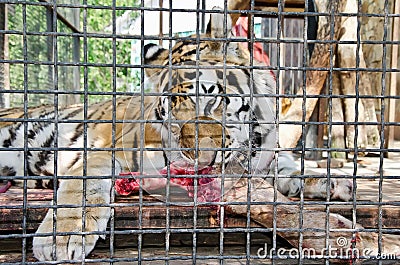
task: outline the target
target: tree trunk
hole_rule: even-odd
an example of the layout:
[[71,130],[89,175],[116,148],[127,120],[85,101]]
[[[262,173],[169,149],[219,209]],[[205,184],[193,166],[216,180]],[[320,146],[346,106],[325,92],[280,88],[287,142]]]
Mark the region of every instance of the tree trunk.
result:
[[[376,107],[375,100],[371,98],[362,98],[361,101],[364,107],[365,111],[364,113],[366,121],[376,123],[378,122],[376,114]],[[366,125],[367,145],[371,147],[378,147],[380,144],[380,137],[379,130],[377,125]],[[369,73],[361,72],[360,75],[360,84],[359,82],[360,95],[367,96],[374,96],[371,84],[371,78],[369,77]],[[363,56],[363,60],[359,63],[361,68],[367,68]]]
[[[376,17],[362,16],[362,25],[360,29],[361,37],[362,40],[377,41],[382,41],[384,36],[384,17]],[[386,60],[389,61],[390,55],[389,48],[387,51],[387,58],[383,58],[383,45],[379,44],[363,44],[362,46],[367,68],[373,68],[382,69],[382,60]],[[367,14],[385,14],[385,1],[367,0],[362,0],[362,8],[361,12]],[[372,95],[381,95],[382,91],[382,72],[367,72],[370,78],[372,91]],[[380,104],[380,99],[373,100],[378,111],[381,109]],[[388,10],[392,10],[392,8],[394,1],[388,1]],[[390,27],[388,27],[388,32],[387,39],[389,39],[390,33]],[[387,83],[388,85],[389,78],[387,78]],[[390,25],[390,19],[388,24]]]
[[[369,73],[342,70],[340,73],[340,94],[354,96],[351,98],[345,98],[343,101],[345,110],[344,119],[341,120],[336,108],[333,113],[338,121],[345,121],[354,124],[346,125],[346,148],[354,148],[354,143],[357,142],[357,147],[362,148],[379,145],[379,131],[376,125],[355,124],[353,123],[373,122],[377,122],[375,111],[374,99],[356,98],[356,78],[359,74],[358,89],[358,95],[373,95],[370,79],[369,81]],[[355,69],[356,67],[365,68],[364,54],[362,48],[358,51],[359,65],[356,64],[357,52],[357,44],[339,44],[337,50],[337,66],[343,68],[348,68]],[[335,39],[339,39],[342,41],[357,41],[357,17],[341,17],[335,25]],[[295,147],[301,135],[301,125],[296,125],[287,124],[285,125],[280,125],[280,145],[283,147]],[[327,74],[327,72],[319,71],[309,71],[307,74],[307,82],[306,95],[315,94],[319,94]],[[318,44],[316,49],[310,62],[310,67],[327,67],[330,65],[329,60],[329,45]],[[282,119],[285,121],[302,121],[302,106],[303,98],[296,98],[292,103],[287,113]],[[329,22],[325,16],[320,18],[317,40],[322,40],[329,39]],[[357,13],[358,9],[356,0],[343,0],[338,2],[343,7],[338,9],[342,12],[349,13]],[[316,103],[317,99],[313,98],[306,98],[306,116],[304,121],[308,122]],[[340,127],[334,126],[333,131],[334,137],[339,137],[343,134]],[[316,1],[320,13],[330,9],[322,9],[324,4],[324,0]],[[335,138],[334,143],[337,147],[342,147],[341,139]],[[358,101],[357,111],[358,115],[356,120],[356,101]],[[337,104],[341,101],[334,98],[333,102]],[[355,131],[356,125],[358,130],[357,140]],[[303,91],[299,90],[298,95],[302,95]]]
[[[331,147],[334,149],[342,149],[346,148],[345,142],[344,140],[345,138],[344,119],[342,103],[342,99],[333,96],[332,101],[332,112],[327,114],[332,116],[332,123],[343,123],[339,125],[332,125],[331,134]],[[338,72],[333,72],[332,89],[332,95],[341,95],[340,88],[340,78]],[[346,159],[346,153],[344,152],[333,151],[330,156],[333,158],[337,158]],[[328,133],[329,135],[329,130]]]
[[[346,135],[346,147],[350,149],[355,148],[357,142],[357,148],[366,148],[367,138],[366,139],[365,125],[356,124],[364,122],[364,108],[362,102],[358,99],[358,104],[354,94],[355,78],[355,73],[350,73],[347,71],[341,71],[340,76],[341,83],[343,94],[349,96],[350,95],[355,97],[344,99],[345,115],[345,120],[348,125],[345,125]],[[341,67],[345,67],[346,63],[344,61]],[[357,131],[357,138],[356,135],[356,129]]]
[[[294,122],[308,121],[314,109],[318,99],[308,97],[311,95],[319,95],[323,87],[328,71],[316,70],[312,70],[306,72],[306,89],[305,93],[308,98],[304,99],[303,97],[294,99],[287,113],[282,119],[283,121]],[[302,133],[302,129],[301,125],[285,124],[281,124],[279,127],[279,142],[282,147],[291,148],[295,147]],[[323,68],[327,68],[331,65],[330,48],[335,49],[334,44],[317,43],[311,57],[309,67]],[[319,21],[317,37],[317,40],[331,40],[331,29],[330,27],[332,16],[320,16]],[[338,7],[342,5],[341,1],[315,0],[319,12],[327,12],[336,14],[338,10],[343,10]],[[334,28],[333,39],[338,39],[339,31],[339,25],[337,17],[333,17],[333,21]],[[302,109],[303,100],[307,100],[306,101],[306,115],[303,120]],[[303,95],[303,91],[299,89],[297,95]]]
[[[377,122],[375,111],[375,106],[373,100],[362,98],[344,98],[345,112],[345,121],[350,123],[359,122]],[[376,125],[353,125],[351,124],[346,127],[346,142],[348,148],[354,148],[354,144],[357,139],[357,148],[365,148],[370,145],[375,146],[379,145],[379,132]],[[372,91],[369,78],[367,74],[363,72],[357,72],[353,70],[349,71],[345,71],[341,70],[340,73],[342,94],[356,96],[357,91],[359,95],[371,95]],[[354,69],[358,67],[365,68],[366,66],[361,45],[357,54],[357,44],[339,44],[337,50],[337,67]],[[341,31],[344,34],[340,37],[340,41],[349,41],[356,42],[357,40],[357,17],[353,16],[351,17],[343,17],[341,23]],[[358,9],[356,0],[347,0],[344,10],[345,13],[356,13]],[[355,140],[355,128],[358,127],[358,136]],[[356,64],[357,56],[359,59],[359,65]],[[358,84],[356,79],[359,74],[359,80]],[[358,110],[355,105],[358,100]],[[358,112],[358,116],[356,120],[356,109]],[[358,85],[358,91],[356,90]]]

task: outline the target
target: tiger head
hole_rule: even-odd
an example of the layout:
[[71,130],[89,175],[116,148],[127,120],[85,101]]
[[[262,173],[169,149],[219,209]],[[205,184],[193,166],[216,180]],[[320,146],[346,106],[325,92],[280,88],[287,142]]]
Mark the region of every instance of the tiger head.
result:
[[[248,157],[253,155],[252,151],[247,152],[242,150],[259,148],[262,141],[262,136],[273,131],[274,104],[272,98],[252,96],[254,94],[273,94],[275,87],[273,77],[264,71],[250,69],[250,58],[248,52],[239,47],[239,42],[229,41],[231,25],[230,17],[221,13],[212,13],[205,35],[190,37],[178,42],[169,50],[154,44],[149,44],[144,47],[144,59],[146,76],[152,85],[153,92],[160,94],[154,107],[156,119],[163,122],[155,126],[162,136],[164,152],[170,161],[175,161],[181,159],[194,164],[197,160],[198,166],[226,163],[241,156]],[[271,142],[271,147],[275,144]]]

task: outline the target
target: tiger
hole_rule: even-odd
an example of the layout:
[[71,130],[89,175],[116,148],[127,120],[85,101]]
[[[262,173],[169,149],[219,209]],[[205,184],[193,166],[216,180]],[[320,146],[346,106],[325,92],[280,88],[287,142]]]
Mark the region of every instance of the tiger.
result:
[[[233,165],[239,165],[246,173],[266,177],[275,171],[274,163],[278,162],[277,168],[285,177],[269,177],[270,181],[278,181],[278,190],[285,195],[297,196],[303,188],[300,178],[292,178],[288,176],[297,170],[290,155],[281,151],[275,160],[277,143],[276,138],[275,81],[269,70],[255,67],[248,52],[242,48],[234,41],[221,41],[230,38],[231,19],[221,12],[214,12],[211,17],[204,35],[179,41],[169,50],[154,44],[146,44],[143,56],[146,77],[153,90],[147,94],[134,96],[119,96],[111,100],[87,106],[77,105],[61,108],[45,106],[29,108],[27,112],[20,108],[0,111],[0,139],[3,144],[0,154],[0,167],[3,175],[12,176],[15,183],[38,188],[56,186],[56,200],[50,208],[33,237],[33,254],[39,261],[54,260],[81,260],[92,251],[99,238],[105,238],[111,211],[110,205],[113,192],[113,178],[125,171],[148,172],[179,160],[199,168],[217,166],[228,169]],[[327,188],[328,182],[317,181],[320,188],[313,192],[313,187],[305,187],[311,197],[323,197],[334,196],[338,199],[349,200],[351,195],[349,183],[331,181],[335,185]],[[162,159],[154,159],[152,151],[162,149]],[[53,231],[60,233],[54,238]],[[326,194],[326,190],[331,190],[331,194]],[[53,229],[53,220],[57,221]],[[82,233],[85,233],[83,245]]]

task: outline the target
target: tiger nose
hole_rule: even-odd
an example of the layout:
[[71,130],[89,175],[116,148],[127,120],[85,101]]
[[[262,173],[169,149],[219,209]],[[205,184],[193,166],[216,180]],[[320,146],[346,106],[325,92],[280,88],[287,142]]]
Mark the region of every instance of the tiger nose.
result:
[[199,140],[199,149],[198,162],[199,166],[205,166],[212,165],[215,159],[216,155],[216,149],[217,147],[214,140],[209,137],[205,137]]
[[[212,165],[215,161],[217,155],[217,151],[221,150],[223,143],[223,137],[227,141],[226,137],[228,133],[218,121],[210,117],[200,116],[200,117],[191,119],[186,123],[183,124],[180,131],[179,140],[179,145],[184,148],[190,148],[181,152],[183,155],[193,161],[197,158],[199,164],[203,165]],[[196,146],[196,140],[198,144]]]

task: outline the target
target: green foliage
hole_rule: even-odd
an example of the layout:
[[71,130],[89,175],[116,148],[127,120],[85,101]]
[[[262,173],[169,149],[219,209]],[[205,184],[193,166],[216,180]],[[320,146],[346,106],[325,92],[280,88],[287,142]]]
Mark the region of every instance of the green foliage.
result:
[[[49,60],[47,51],[49,38],[45,36],[30,35],[29,32],[46,32],[46,10],[44,7],[26,5],[26,33],[26,51],[24,51],[24,45],[22,32],[23,30],[23,9],[22,5],[11,5],[9,9],[8,22],[8,29],[18,31],[22,34],[8,34],[9,54],[9,59],[21,61],[21,63],[14,63],[10,64],[10,90],[24,90],[24,66],[22,62],[26,53],[26,59],[36,63],[27,65],[26,90],[42,90],[51,88],[49,77],[50,66],[39,64]],[[8,94],[11,106],[23,104],[23,94],[20,93]],[[31,98],[28,103],[31,105],[35,105],[39,103],[50,103],[46,100],[50,98],[43,94],[37,94]],[[45,23],[41,23],[43,20]]]
[[[112,28],[113,11],[110,9],[86,9],[86,15],[87,19],[86,24],[88,33],[104,33],[109,34],[109,38],[95,38],[91,37],[87,39],[87,63],[104,64],[108,66],[89,66],[87,69],[88,74],[87,79],[87,87],[88,91],[97,92],[109,92],[113,91],[113,82],[115,82],[115,91],[129,91],[132,83],[137,83],[138,81],[131,68],[121,67],[112,68],[113,62],[113,51],[115,48],[115,64],[130,64],[131,52],[131,40],[117,39],[113,43],[112,32],[104,32],[107,27]],[[90,0],[87,4],[102,6],[111,6],[113,1],[107,0]],[[117,5],[122,6],[135,6],[137,1],[127,0],[119,0]],[[116,17],[122,16],[125,11],[121,10],[115,10]],[[130,15],[132,20],[138,16],[134,11]],[[82,61],[84,56],[83,51],[84,40],[81,41],[82,49]],[[116,79],[113,81],[113,71],[116,70]],[[82,68],[81,82],[85,79]],[[81,18],[84,17],[85,10],[81,10]],[[81,19],[81,25],[83,29],[85,21]]]
[[[83,33],[85,21],[87,33],[101,33],[110,34],[105,38],[98,38],[90,37],[86,39],[80,38],[79,56],[81,63],[85,63],[84,58],[87,57],[87,63],[96,65],[87,67],[69,66],[57,66],[57,73],[58,84],[54,85],[53,76],[54,66],[50,63],[54,62],[52,46],[53,38],[36,34],[49,32],[47,10],[44,6],[26,4],[26,52],[24,52],[23,29],[23,4],[9,4],[8,29],[18,33],[8,35],[9,59],[19,61],[10,64],[10,89],[23,92],[26,85],[28,92],[32,90],[39,91],[43,89],[43,93],[36,93],[29,96],[29,105],[35,105],[45,103],[53,103],[54,96],[48,92],[56,88],[60,90],[78,90],[83,91],[84,88],[92,92],[113,92],[113,81],[117,91],[128,91],[132,83],[138,83],[137,75],[128,67],[112,67],[114,55],[113,51],[115,48],[115,64],[130,64],[131,52],[131,40],[117,39],[113,42],[111,32],[105,32],[105,28],[112,25],[113,12],[111,0],[87,0],[88,5],[108,6],[107,9],[90,8],[86,9],[60,8],[59,12],[69,19],[77,10],[80,22],[78,26]],[[57,62],[73,62],[74,40],[73,36],[57,36]],[[6,95],[10,98],[11,106],[20,106],[23,102],[23,93],[14,93]],[[115,5],[122,6],[131,6],[136,5],[136,0],[118,0]],[[57,32],[72,33],[70,29],[60,21],[57,21]],[[27,76],[24,76],[24,66],[23,62],[25,53],[28,60],[34,62],[27,65]],[[115,10],[115,17],[121,16],[125,11],[120,10]],[[74,3],[78,0],[66,0],[62,3]],[[75,80],[80,79],[80,88],[76,86]],[[85,69],[87,72],[87,86],[85,87]],[[100,96],[90,98],[96,101],[101,100]],[[131,19],[135,18],[138,14],[131,12]],[[84,46],[86,41],[87,53],[85,57]],[[79,67],[80,77],[75,74]],[[113,73],[115,69],[116,80],[113,80]]]

